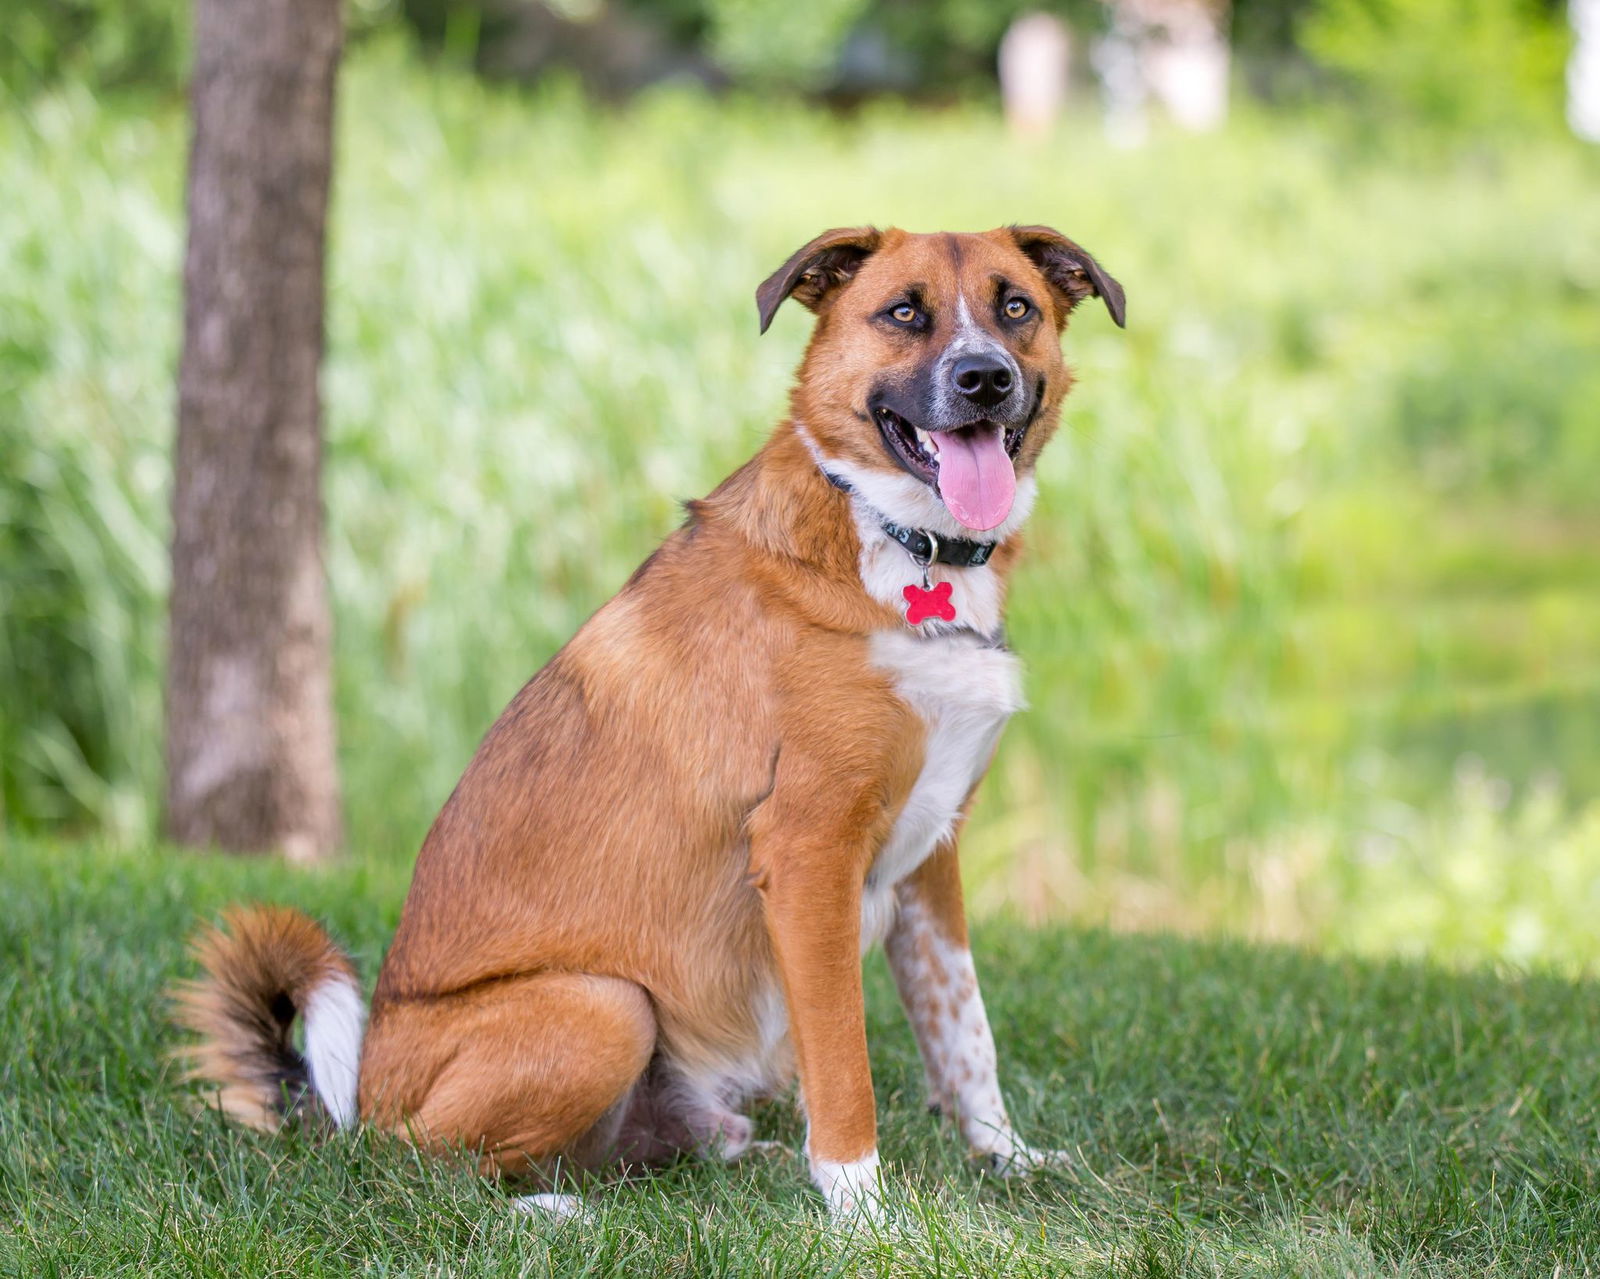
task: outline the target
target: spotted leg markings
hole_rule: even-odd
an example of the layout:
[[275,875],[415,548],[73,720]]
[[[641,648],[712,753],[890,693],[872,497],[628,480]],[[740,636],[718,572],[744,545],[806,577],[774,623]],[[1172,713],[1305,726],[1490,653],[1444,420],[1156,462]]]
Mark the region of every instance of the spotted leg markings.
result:
[[886,940],[886,952],[921,1050],[930,1108],[955,1120],[970,1149],[1001,1176],[1021,1175],[1066,1164],[1067,1152],[1031,1148],[1013,1130],[999,1086],[995,1046],[969,948],[947,939],[924,904],[911,896],[902,900],[893,930]]

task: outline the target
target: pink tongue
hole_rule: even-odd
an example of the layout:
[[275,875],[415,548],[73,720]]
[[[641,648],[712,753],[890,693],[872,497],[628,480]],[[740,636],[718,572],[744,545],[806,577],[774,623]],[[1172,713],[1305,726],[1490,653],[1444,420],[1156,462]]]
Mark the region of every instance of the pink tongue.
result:
[[1012,463],[1004,448],[1003,433],[999,427],[981,426],[960,431],[938,433],[938,490],[947,507],[962,524],[973,530],[990,530],[1006,520],[1014,500],[1016,484]]

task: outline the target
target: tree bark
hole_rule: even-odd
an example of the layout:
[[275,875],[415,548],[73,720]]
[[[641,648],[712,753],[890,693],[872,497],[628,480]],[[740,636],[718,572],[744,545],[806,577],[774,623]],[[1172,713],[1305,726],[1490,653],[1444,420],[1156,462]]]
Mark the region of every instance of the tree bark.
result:
[[323,344],[325,222],[330,178],[334,88],[342,38],[339,0],[196,0],[184,322],[175,464],[167,717],[166,833],[180,843],[315,859],[333,851],[342,838],[331,692],[331,626],[322,553],[320,366]]

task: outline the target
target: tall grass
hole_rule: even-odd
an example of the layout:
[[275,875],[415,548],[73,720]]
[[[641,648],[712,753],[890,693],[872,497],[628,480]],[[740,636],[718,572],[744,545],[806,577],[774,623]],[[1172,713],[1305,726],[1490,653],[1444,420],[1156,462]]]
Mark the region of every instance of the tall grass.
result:
[[[1469,754],[1516,793],[1481,846],[1533,879],[1543,953],[1582,963],[1599,954],[1513,833],[1534,781],[1561,856],[1597,866],[1600,681],[1600,413],[1600,163],[1561,138],[1533,137],[1513,148],[1379,149],[1330,121],[1244,117],[1215,138],[1162,137],[1137,152],[1109,149],[1086,118],[1037,147],[1008,142],[988,114],[875,108],[854,119],[667,90],[613,113],[557,86],[524,96],[419,70],[382,47],[362,52],[343,81],[331,269],[327,479],[341,743],[353,842],[375,858],[406,860],[497,709],[677,522],[679,500],[702,493],[755,448],[778,416],[807,328],[798,308],[757,339],[751,290],[794,246],[827,225],[873,221],[923,229],[1050,221],[1090,246],[1129,289],[1129,331],[1086,309],[1066,343],[1082,381],[1044,465],[1030,560],[1015,589],[1011,635],[1028,663],[1032,709],[1011,727],[967,841],[978,908],[1388,943],[1349,926],[1379,883],[1424,905],[1446,900],[1427,872],[1454,846],[1457,765]],[[157,789],[166,473],[178,310],[184,122],[174,109],[139,115],[63,91],[0,117],[0,606],[0,755],[8,822],[146,830]],[[1489,928],[1452,942],[1470,953],[1527,953]]]

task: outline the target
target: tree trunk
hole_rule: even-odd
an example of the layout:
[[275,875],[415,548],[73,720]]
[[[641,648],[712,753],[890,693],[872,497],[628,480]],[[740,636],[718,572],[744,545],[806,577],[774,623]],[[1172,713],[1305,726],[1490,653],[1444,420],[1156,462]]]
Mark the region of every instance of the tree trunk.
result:
[[323,343],[325,220],[330,177],[333,95],[342,36],[339,0],[196,0],[184,327],[175,465],[167,720],[166,833],[180,843],[314,859],[333,851],[342,837],[331,694],[331,627],[322,556],[320,365]]

